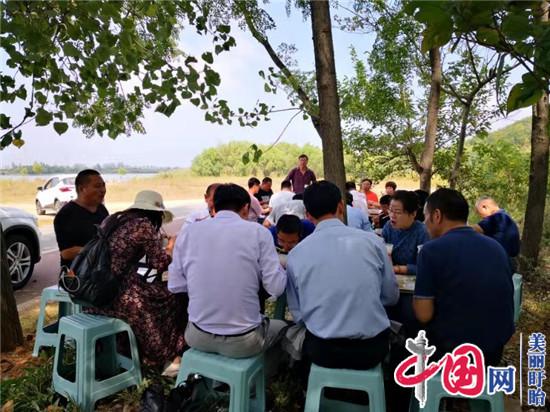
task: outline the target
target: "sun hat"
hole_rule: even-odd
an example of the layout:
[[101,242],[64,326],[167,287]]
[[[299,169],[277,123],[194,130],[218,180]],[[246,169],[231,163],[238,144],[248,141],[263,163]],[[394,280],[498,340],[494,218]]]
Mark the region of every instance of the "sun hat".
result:
[[133,209],[138,209],[145,210],[158,211],[163,212],[163,223],[168,223],[172,221],[174,217],[173,213],[165,208],[162,197],[158,192],[150,190],[141,191],[136,195],[134,203],[126,210]]

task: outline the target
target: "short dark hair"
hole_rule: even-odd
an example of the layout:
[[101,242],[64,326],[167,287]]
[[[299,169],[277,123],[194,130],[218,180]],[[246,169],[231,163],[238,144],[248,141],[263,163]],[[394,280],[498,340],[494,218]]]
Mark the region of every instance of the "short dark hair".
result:
[[262,180],[262,184],[265,183],[272,183],[272,179],[269,177],[264,177]]
[[349,181],[345,183],[345,187],[347,191],[354,190],[356,189],[356,185],[354,181]]
[[251,188],[257,185],[260,185],[260,180],[255,177],[250,177],[248,181],[248,188]]
[[396,190],[397,186],[395,182],[391,181],[387,181],[389,182],[386,182],[385,187],[391,187],[395,190]]
[[216,189],[214,193],[214,208],[216,212],[223,210],[230,210],[238,213],[246,204],[250,204],[250,194],[245,189],[238,185],[231,183],[226,184],[220,184]]
[[302,226],[300,218],[294,215],[286,214],[280,217],[277,222],[276,227],[277,233],[281,232],[283,233],[292,234],[296,233],[300,235],[302,231]]
[[439,209],[442,215],[449,220],[454,221],[466,222],[468,218],[469,208],[467,201],[461,193],[453,189],[445,188],[441,188],[432,193],[426,200],[426,208],[430,213],[437,209]]
[[79,192],[82,187],[89,183],[91,175],[92,176],[100,176],[100,174],[97,170],[91,169],[86,169],[81,171],[76,175],[75,182],[76,191]]
[[361,180],[361,184],[366,181],[367,181],[372,185],[373,182],[372,179],[368,178],[365,178]]
[[335,214],[337,210],[338,206],[342,199],[342,195],[339,188],[333,183],[329,181],[324,180],[322,181],[314,182],[305,189],[304,194],[304,204],[307,212],[316,219],[328,214]]
[[211,193],[216,190],[219,185],[220,187],[220,183],[211,183],[206,189],[205,195],[208,196],[210,196]]
[[292,200],[303,200],[304,198],[303,193],[297,193],[299,194],[295,194],[292,198]]
[[345,193],[346,200],[346,204],[350,206],[354,205],[353,204],[353,196],[348,192]]
[[298,158],[298,159],[305,158],[307,160],[309,160],[308,156],[305,154],[301,154]]
[[397,190],[392,197],[392,201],[400,201],[402,204],[405,211],[410,214],[417,212],[418,208],[419,200],[418,202],[418,197],[415,193],[411,191],[401,190]]
[[290,189],[292,186],[292,184],[290,180],[285,180],[281,182],[281,189],[285,189],[286,188]]
[[385,195],[380,198],[379,203],[382,205],[389,205],[392,199],[392,196],[388,195]]

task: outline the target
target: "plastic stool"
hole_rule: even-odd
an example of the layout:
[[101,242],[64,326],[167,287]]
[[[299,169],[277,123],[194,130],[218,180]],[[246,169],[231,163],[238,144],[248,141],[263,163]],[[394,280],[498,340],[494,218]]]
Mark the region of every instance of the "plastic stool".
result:
[[440,372],[428,381],[427,392],[427,399],[424,408],[419,408],[419,403],[412,394],[409,412],[438,412],[441,399],[446,398],[456,398],[469,399],[470,409],[472,412],[485,411],[486,409],[484,406],[485,402],[479,402],[481,401],[485,401],[489,402],[491,412],[504,412],[504,397],[502,392],[497,392],[493,395],[489,395],[485,392],[474,399],[470,399],[459,395],[452,395],[446,392],[442,385]]
[[522,275],[515,273],[513,275],[514,297],[514,323],[518,323],[522,308]]
[[[56,392],[76,402],[81,410],[85,412],[92,411],[96,401],[131,386],[140,384],[142,378],[141,374],[137,344],[135,337],[129,325],[118,319],[101,316],[82,314],[77,314],[63,317],[60,321],[59,332],[59,338],[55,354],[53,369],[53,387]],[[60,375],[61,360],[64,356],[64,343],[65,337],[76,340],[76,370],[73,382]],[[115,335],[121,332],[127,332],[128,334],[132,358],[130,359],[117,353]],[[103,380],[96,380],[96,371],[106,371],[111,375],[116,374]],[[96,359],[96,342],[101,338],[102,350]],[[126,370],[118,374],[119,368]]]
[[[252,409],[262,412],[265,410],[265,384],[263,354],[247,358],[235,359],[216,354],[203,352],[196,349],[189,349],[182,355],[181,367],[176,380],[176,386],[185,381],[188,376],[195,373],[207,378],[226,383],[230,386],[230,397],[229,412],[245,412]],[[256,397],[255,402],[250,402],[250,387],[253,382],[255,386]]]
[[[312,364],[308,380],[308,385],[304,412],[317,412],[321,409],[322,392],[324,387],[358,390],[367,392],[369,397],[369,405],[368,410],[371,412],[385,412],[386,408],[383,375],[382,369],[380,364],[373,368],[368,370],[335,369],[325,368]],[[347,411],[351,409],[351,404],[347,404],[340,409]],[[366,407],[362,407],[363,411],[368,409]]]
[[[58,341],[58,332],[59,320],[64,316],[80,313],[82,312],[82,306],[72,302],[70,297],[67,292],[56,285],[43,289],[40,300],[40,310],[36,328],[36,336],[32,356],[37,357],[42,346],[56,346]],[[50,301],[58,302],[58,312],[57,321],[44,327],[46,306]]]

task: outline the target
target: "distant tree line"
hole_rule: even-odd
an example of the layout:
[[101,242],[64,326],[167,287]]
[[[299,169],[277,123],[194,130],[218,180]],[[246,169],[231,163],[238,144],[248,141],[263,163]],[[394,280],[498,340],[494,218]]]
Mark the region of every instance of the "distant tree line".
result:
[[260,177],[274,175],[285,176],[291,168],[296,166],[298,156],[303,153],[309,157],[309,167],[317,173],[322,175],[322,153],[320,148],[309,144],[302,146],[286,143],[280,143],[269,149],[267,145],[258,145],[259,150],[263,153],[257,162],[244,163],[242,159],[243,153],[248,151],[252,143],[244,141],[236,141],[205,150],[193,160],[191,169],[193,173],[199,176],[218,176],[222,175],[245,176],[255,175]]
[[130,173],[156,173],[169,170],[172,168],[152,166],[132,166],[121,163],[113,163],[90,165],[80,164],[66,165],[50,165],[39,162],[35,162],[32,164],[13,164],[9,167],[0,169],[0,174],[40,175],[45,174],[65,174],[78,173],[78,171],[89,168],[95,169],[103,173],[123,174]]

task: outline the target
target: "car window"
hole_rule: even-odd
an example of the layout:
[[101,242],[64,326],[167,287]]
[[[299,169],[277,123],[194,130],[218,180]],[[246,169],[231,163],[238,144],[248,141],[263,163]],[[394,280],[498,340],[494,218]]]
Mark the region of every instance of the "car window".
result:
[[58,184],[60,180],[59,178],[52,178],[50,186],[50,188],[58,185]]
[[51,179],[44,185],[44,189],[50,189],[52,186],[53,178]]
[[75,178],[71,177],[67,178],[62,179],[63,184],[68,185],[75,185]]

